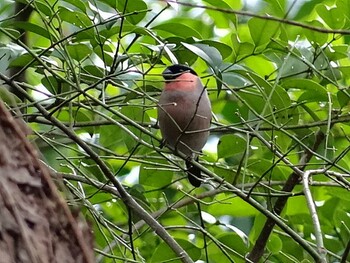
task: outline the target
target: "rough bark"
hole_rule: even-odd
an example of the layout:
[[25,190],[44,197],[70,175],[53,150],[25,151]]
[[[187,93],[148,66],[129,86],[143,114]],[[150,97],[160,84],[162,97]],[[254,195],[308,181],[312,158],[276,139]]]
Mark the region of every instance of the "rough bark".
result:
[[46,262],[93,262],[93,245],[91,233],[86,225],[78,215],[73,216],[63,199],[62,199],[50,177],[48,169],[41,163],[33,147],[26,138],[25,131],[25,124],[15,120],[0,101],[0,262],[12,263],[33,262]]

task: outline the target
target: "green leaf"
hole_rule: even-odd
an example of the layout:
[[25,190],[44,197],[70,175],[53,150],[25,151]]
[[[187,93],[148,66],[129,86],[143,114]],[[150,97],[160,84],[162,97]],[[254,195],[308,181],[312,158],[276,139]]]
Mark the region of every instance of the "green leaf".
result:
[[250,107],[260,114],[264,114],[264,116],[272,121],[277,124],[281,124],[283,125],[290,122],[289,117],[290,114],[293,114],[293,108],[291,108],[291,101],[286,91],[279,85],[273,86],[268,82],[260,76],[252,72],[246,71],[247,70],[234,69],[232,71],[242,75],[246,79],[248,83],[255,85],[255,87],[245,89],[240,95]]
[[64,110],[59,114],[57,118],[61,121],[64,122],[68,122],[73,120],[74,117],[74,121],[79,122],[88,122],[93,120],[93,116],[91,112],[87,110],[83,109],[73,109],[73,111]]
[[246,150],[247,143],[245,139],[238,135],[232,134],[234,135],[229,134],[231,135],[225,135],[220,138],[217,148],[218,156],[218,158],[225,158],[233,156],[237,154],[242,153]]
[[99,129],[100,134],[99,139],[99,143],[104,147],[112,150],[118,152],[126,153],[128,150],[126,147],[125,142],[123,136],[123,130],[119,127],[116,125],[108,125],[106,126],[101,126]]
[[255,176],[259,178],[263,175],[270,177],[268,178],[273,178],[273,180],[285,180],[291,171],[287,168],[282,166],[275,166],[274,162],[273,161],[262,158],[260,158],[254,157],[249,159],[247,164],[248,170],[249,172],[254,174]]
[[84,13],[86,13],[86,7],[83,1],[79,0],[63,0],[63,1],[72,5],[76,7],[81,11]]
[[350,76],[350,66],[341,66],[343,67],[339,67],[339,69],[342,73],[344,76]]
[[84,69],[85,73],[88,73],[86,77],[84,76],[86,80],[96,81],[97,78],[103,78],[104,76],[104,69],[100,67],[93,65],[87,65],[83,67],[83,71]]
[[[161,165],[142,164],[140,168],[139,177],[139,183],[144,186],[148,186],[154,189],[157,189],[162,188],[168,185],[172,182],[174,172],[160,166]],[[164,162],[160,162],[165,164],[167,164]]]
[[[160,244],[155,250],[153,254],[152,258],[150,262],[154,263],[165,262],[170,261],[176,263],[181,263],[181,259],[176,259],[177,257],[172,249],[170,249],[168,245],[164,242],[161,242]],[[201,249],[200,249],[190,242],[186,240],[182,239],[175,239],[182,248],[186,251],[193,261],[198,261],[201,255]]]
[[344,44],[340,44],[338,45],[329,45],[325,50],[325,54],[327,58],[331,61],[336,61],[345,58],[347,58],[350,52],[350,50],[349,45]]
[[282,241],[277,234],[272,234],[269,238],[267,245],[267,247],[272,254],[279,254],[282,249],[283,246]]
[[33,60],[33,56],[32,55],[28,53],[24,53],[10,62],[9,67],[9,68],[14,67],[23,67],[29,64],[32,60],[33,61],[31,66],[39,65],[38,64],[38,63],[35,59],[34,62]]
[[118,0],[101,0],[101,2],[105,3],[114,9],[117,9],[117,4]]
[[[179,63],[182,64],[186,64],[191,65],[197,60],[198,56],[186,48],[181,44],[184,40],[185,39],[179,38],[172,38],[174,37],[166,39],[169,40],[169,43],[177,43],[175,44],[179,47],[174,50],[174,54],[177,58]],[[189,41],[190,40],[186,40],[187,44]]]
[[219,202],[211,204],[211,205],[208,209],[208,213],[218,217],[221,216],[229,216],[229,215],[237,217],[244,216],[253,216],[258,214],[258,211],[240,198],[236,197],[228,199],[226,195],[224,194],[220,194],[216,196],[216,200],[218,201],[222,200],[224,202]]
[[[20,31],[19,30],[8,27],[7,26],[6,31],[7,33],[11,35],[11,37],[15,38],[13,39],[20,38],[21,34],[22,35]],[[2,23],[1,25],[5,30],[5,23]],[[6,45],[8,46],[12,45],[13,47],[13,43],[10,43]],[[3,45],[3,43],[0,44]],[[7,25],[10,26],[12,25]]]
[[248,252],[247,246],[240,240],[238,236],[231,233],[225,233],[221,232],[215,237],[217,240],[219,242],[230,248],[225,251],[225,253],[222,253],[222,247],[215,244],[217,242],[208,242],[208,250],[209,258],[214,260],[208,262],[227,262],[244,263],[244,257]]
[[55,37],[54,36],[50,34],[50,32],[46,29],[40,26],[29,22],[17,21],[12,21],[11,24],[12,27],[19,29],[23,29],[24,31],[28,31],[36,34],[40,36],[44,37],[48,39],[53,39],[54,41]]
[[114,59],[112,55],[113,53],[113,51],[109,45],[103,45],[103,47],[102,49],[100,45],[96,45],[93,50],[94,50],[95,54],[99,56],[105,63],[107,65],[111,65],[113,63],[113,59]]
[[58,82],[57,81],[55,77],[51,76],[47,76],[47,77],[42,78],[41,82],[50,93],[55,95],[60,93],[59,88]]
[[250,55],[254,53],[254,46],[252,43],[246,42],[241,42],[239,39],[237,34],[232,34],[231,39],[231,40],[233,44],[233,52],[236,60],[239,60]]
[[[232,183],[237,173],[238,172],[234,169],[230,168],[214,167],[214,172],[222,178],[227,182]],[[239,161],[236,162],[239,163]]]
[[288,79],[284,81],[283,82],[283,86],[287,89],[298,89],[306,91],[298,98],[299,103],[300,102],[305,101],[310,102],[314,101],[317,102],[324,101],[328,101],[328,97],[326,89],[322,86],[314,81],[307,79]]
[[[320,46],[321,46],[326,43],[326,42],[328,38],[328,34],[309,29],[306,29],[303,31],[305,35],[310,42],[311,44],[316,43]],[[312,20],[314,21],[308,22],[306,23],[311,26],[320,28],[324,28],[323,24],[320,22],[316,20]]]
[[265,0],[266,4],[267,2],[269,6],[269,15],[274,16],[283,17],[287,14],[285,13],[289,10],[286,10],[287,5],[286,0]]
[[[207,9],[206,12],[209,16],[211,16],[214,22],[218,28],[230,28],[230,21],[235,25],[236,25],[237,19],[235,14],[227,12],[227,13],[214,10]],[[227,3],[222,0],[203,0],[212,6],[216,8],[226,9],[227,10],[231,10],[231,8]]]
[[36,0],[38,1],[33,2],[33,3],[38,10],[42,13],[47,16],[52,17],[53,12],[53,8],[46,3],[42,1]]
[[217,49],[220,53],[223,59],[224,59],[231,55],[232,51],[232,48],[228,45],[227,44],[216,41],[210,40],[205,40],[197,42],[200,44],[205,44],[209,46],[211,46]]
[[263,56],[251,56],[246,58],[245,59],[245,65],[255,72],[259,75],[264,77],[267,78],[274,72],[275,72],[276,67],[275,64],[268,60]]
[[[82,169],[83,173],[83,174],[87,174],[91,176],[94,179],[96,179],[101,182],[105,182],[105,176],[103,172],[101,171],[100,167],[97,166],[95,162],[89,159],[85,159],[87,160],[84,160],[84,165],[79,169]],[[105,164],[112,170],[109,164],[107,163]],[[96,191],[95,192],[92,193],[96,193]],[[96,190],[96,188],[94,189]],[[105,198],[104,200],[106,200]]]
[[248,21],[248,25],[250,32],[251,36],[256,47],[263,47],[267,45],[271,40],[271,38],[276,37],[278,34],[280,24],[278,22],[257,18],[252,18]]
[[[72,89],[70,85],[63,81],[53,76],[46,76],[41,79],[41,82],[50,93],[54,95],[63,94],[68,92]],[[67,94],[63,95],[66,96],[66,95]]]
[[[150,119],[147,113],[142,106],[125,106],[121,108],[121,113],[133,120],[141,123],[144,122],[150,123]],[[124,141],[129,151],[130,152],[134,150],[134,147],[138,145],[138,142],[131,136],[127,133],[123,131],[123,135]],[[140,130],[134,127],[130,127],[129,130],[133,132],[133,134],[137,136],[139,138],[149,142],[150,140],[149,136],[144,135]],[[146,151],[150,151],[151,150],[145,147],[140,147],[137,152],[141,154],[140,149],[142,149]]]
[[327,193],[330,195],[328,196],[337,197],[344,202],[346,202],[346,204],[349,204],[350,200],[350,195],[348,194],[348,190],[344,189],[345,188],[333,189],[332,187],[328,187],[330,188],[327,188]]
[[316,8],[316,10],[319,15],[325,22],[328,26],[334,29],[338,29],[342,28],[345,22],[345,19],[344,14],[342,10],[336,7],[334,8],[329,8],[327,7],[323,4],[319,4]]
[[[125,32],[129,34],[134,33],[142,35],[149,35],[149,32],[143,28],[131,24],[127,21],[124,21],[124,23],[122,28],[121,30],[119,24],[115,25],[114,24],[99,31],[99,35],[102,37],[107,40],[117,36],[120,31],[124,33],[126,33]],[[95,41],[94,39],[94,44],[93,46],[99,45],[101,43],[100,39],[99,41]],[[134,32],[132,31],[135,30]]]
[[348,105],[350,100],[349,95],[346,94],[343,90],[339,90],[337,93],[337,95],[338,101],[341,107],[344,107]]
[[350,22],[350,8],[348,0],[337,0],[336,3],[337,8],[342,11],[346,19],[346,23],[345,26],[349,26]]
[[171,33],[171,34],[176,36],[179,37],[186,38],[190,36],[195,37],[200,39],[202,38],[200,34],[194,29],[190,27],[185,24],[181,24],[181,27],[178,22],[165,22],[153,27],[152,30],[160,30]]
[[[286,208],[286,214],[289,216],[301,215],[302,216],[309,215],[309,212],[305,197],[303,196],[295,196],[295,197],[288,199],[287,205]],[[310,220],[312,219],[307,219]]]
[[[324,204],[320,207],[318,209],[318,215],[322,220],[324,226],[328,226],[332,227],[332,226],[336,227],[340,227],[340,222],[335,218],[337,217],[343,212],[341,208],[340,201],[340,199],[335,197],[333,199],[333,197],[327,200],[323,200]],[[323,192],[327,194],[327,190],[323,188]]]
[[68,10],[69,9],[62,7],[64,6],[59,6],[58,14],[61,19],[66,22],[70,24],[74,25],[80,29],[85,28],[92,25],[92,21],[91,20],[88,16],[87,14],[81,12]]
[[302,4],[298,10],[297,12],[298,12],[294,18],[295,20],[299,21],[303,19],[305,17],[309,16],[315,9],[316,4],[319,4],[320,2],[320,0],[312,0],[308,1],[305,1],[300,4]]
[[81,61],[85,59],[89,56],[91,55],[92,51],[93,50],[86,45],[84,44],[72,43],[74,44],[71,44],[66,47],[70,57],[78,61]]
[[126,15],[125,17],[127,21],[134,25],[138,24],[145,17],[147,13],[147,5],[144,1],[140,0],[134,0],[130,1],[126,0],[118,0],[117,3],[117,10],[122,14]]
[[135,184],[128,190],[129,194],[133,196],[138,202],[138,203],[142,203],[145,208],[148,209],[149,207],[149,203],[144,194],[145,194],[145,190],[143,186],[144,185],[139,184]]
[[183,44],[187,49],[191,51],[195,54],[203,59],[214,71],[215,72],[217,68],[221,65],[222,61],[222,59],[221,55],[216,48],[203,44],[190,44],[182,42],[182,46]]
[[17,96],[9,91],[6,87],[2,86],[0,86],[0,100],[11,106],[17,106],[21,101]]
[[215,78],[217,86],[217,93],[218,95],[217,95],[218,97],[220,93],[222,89],[223,81],[223,77],[220,69],[218,69],[214,72],[216,77],[217,78]]
[[311,91],[306,91],[298,98],[298,102],[303,102],[308,103],[314,101],[319,103],[321,102],[325,102],[329,100],[330,99],[326,96],[321,96],[323,95],[322,93],[318,93],[316,94]]
[[248,246],[247,246],[245,238],[243,238],[235,233],[223,233],[218,236],[217,239],[224,244],[232,249],[237,253],[243,256],[244,255],[247,253]]

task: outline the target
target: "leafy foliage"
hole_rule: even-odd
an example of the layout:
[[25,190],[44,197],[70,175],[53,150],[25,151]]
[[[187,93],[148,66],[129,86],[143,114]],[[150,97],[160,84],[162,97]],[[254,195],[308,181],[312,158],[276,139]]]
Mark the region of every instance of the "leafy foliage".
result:
[[[114,262],[132,260],[139,262],[179,262],[176,251],[162,240],[162,235],[154,235],[156,228],[147,224],[137,208],[128,205],[120,191],[115,189],[99,161],[103,162],[136,202],[157,220],[194,261],[219,262],[244,262],[248,252],[250,260],[257,262],[261,257],[272,262],[303,261],[335,262],[346,261],[350,239],[349,198],[349,135],[350,65],[349,54],[350,26],[349,7],[346,0],[298,1],[267,0],[258,2],[254,7],[242,2],[225,0],[186,2],[146,0],[119,1],[105,0],[86,1],[78,0],[29,0],[27,8],[33,9],[28,21],[17,20],[20,14],[13,11],[13,1],[0,2],[0,65],[1,79],[6,80],[5,73],[12,76],[15,82],[7,79],[6,83],[23,95],[22,101],[1,87],[0,97],[19,115],[19,109],[34,132],[30,137],[40,151],[47,165],[63,177],[68,190],[67,200],[82,204],[84,215],[93,224],[98,262]],[[212,102],[213,118],[210,140],[200,159],[202,169],[206,174],[205,183],[195,191],[185,178],[183,160],[161,146],[161,139],[156,120],[157,99],[163,86],[161,73],[166,66],[176,62],[190,65],[198,72],[207,88]],[[20,74],[25,74],[25,83],[16,80]],[[278,225],[269,231],[266,222]],[[23,33],[26,41],[18,41]]]

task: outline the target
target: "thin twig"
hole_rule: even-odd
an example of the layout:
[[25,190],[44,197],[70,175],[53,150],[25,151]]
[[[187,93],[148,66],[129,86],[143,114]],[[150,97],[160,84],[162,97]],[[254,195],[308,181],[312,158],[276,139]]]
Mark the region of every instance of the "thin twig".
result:
[[211,10],[229,14],[233,14],[245,16],[258,18],[266,20],[275,21],[280,23],[287,24],[299,27],[308,29],[314,31],[324,33],[339,34],[346,35],[350,35],[350,30],[340,29],[329,29],[325,28],[317,27],[287,19],[283,19],[276,17],[268,15],[260,15],[253,13],[245,11],[240,11],[229,9],[215,7],[189,3],[181,2],[174,0],[167,0],[167,2],[171,2],[176,4],[209,10]]
[[314,233],[316,241],[317,248],[322,260],[319,262],[327,262],[326,257],[326,250],[325,250],[322,236],[322,232],[319,220],[317,213],[315,204],[313,200],[311,192],[309,186],[309,179],[312,174],[317,174],[324,173],[324,169],[321,169],[317,170],[311,170],[305,171],[303,177],[302,176],[303,189],[306,200],[306,202],[310,212],[314,228]]

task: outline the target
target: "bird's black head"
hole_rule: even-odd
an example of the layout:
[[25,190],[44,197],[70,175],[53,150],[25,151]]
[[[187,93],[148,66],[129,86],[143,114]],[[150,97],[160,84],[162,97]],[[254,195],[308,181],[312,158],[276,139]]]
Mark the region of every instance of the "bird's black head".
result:
[[168,67],[164,70],[162,74],[163,78],[167,81],[176,79],[179,76],[184,73],[188,72],[197,76],[197,73],[191,68],[185,65],[179,64],[175,64]]

